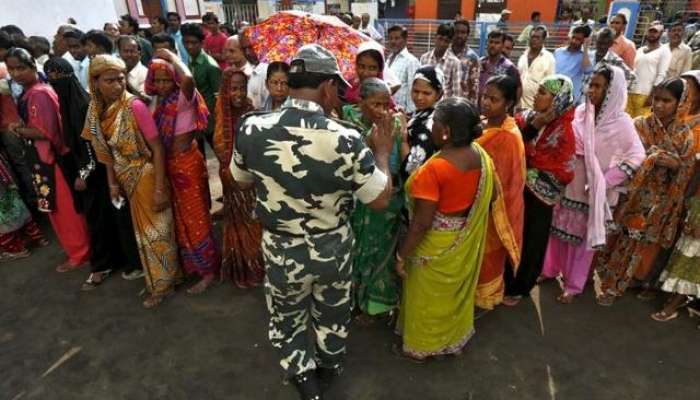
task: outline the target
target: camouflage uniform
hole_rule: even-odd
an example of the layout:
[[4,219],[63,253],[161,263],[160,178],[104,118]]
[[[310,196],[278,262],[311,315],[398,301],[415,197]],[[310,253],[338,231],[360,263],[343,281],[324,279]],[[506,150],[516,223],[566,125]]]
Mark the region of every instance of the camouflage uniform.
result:
[[[355,196],[364,203],[373,201],[385,188],[387,177],[375,165],[373,156],[357,131],[325,116],[321,106],[311,101],[289,99],[278,112],[267,114],[252,114],[245,117],[238,128],[231,172],[238,182],[254,182],[257,195],[256,213],[264,228],[262,245],[266,268],[265,292],[269,310],[271,314],[269,336],[271,342],[281,353],[281,364],[288,378],[315,369],[317,365],[329,368],[339,367],[344,356],[351,308],[351,254],[353,238],[349,222]],[[310,316],[316,336],[316,344],[309,343],[306,327]]]

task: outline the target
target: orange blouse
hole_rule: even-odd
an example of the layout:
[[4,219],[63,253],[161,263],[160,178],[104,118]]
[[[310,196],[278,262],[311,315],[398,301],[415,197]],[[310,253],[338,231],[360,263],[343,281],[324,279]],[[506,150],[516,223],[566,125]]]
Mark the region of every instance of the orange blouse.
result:
[[481,173],[481,169],[474,169],[466,171],[461,171],[446,159],[439,157],[434,157],[418,170],[409,190],[413,198],[430,201],[438,203],[438,211],[442,213],[447,214],[465,210],[472,205],[476,197]]

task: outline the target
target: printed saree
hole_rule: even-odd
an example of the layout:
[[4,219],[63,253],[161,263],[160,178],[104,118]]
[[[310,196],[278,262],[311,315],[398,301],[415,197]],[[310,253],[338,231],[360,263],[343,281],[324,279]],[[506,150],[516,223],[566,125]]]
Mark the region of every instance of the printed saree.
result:
[[[367,315],[376,315],[388,312],[397,307],[399,302],[400,286],[394,267],[396,245],[398,241],[404,195],[401,185],[397,184],[388,207],[380,211],[371,210],[367,205],[357,202],[351,218],[351,223],[355,238],[353,254],[353,280],[355,303]],[[344,119],[360,127],[364,139],[371,133],[372,125],[365,122],[358,106],[347,105],[343,109]],[[395,118],[395,131],[397,140],[390,156],[390,171],[395,182],[399,182],[400,124],[399,118]]]
[[[688,105],[686,89],[678,107],[675,120],[666,128],[654,114],[635,119],[634,124],[646,150],[647,157],[630,183],[626,200],[619,205],[615,215],[615,223],[620,230],[596,259],[596,272],[601,282],[601,289],[604,293],[612,295],[621,295],[626,289],[633,277],[643,280],[651,270],[661,249],[667,249],[673,246],[682,217],[684,208],[685,192],[694,172],[695,162],[695,143],[697,132],[700,128],[700,119],[686,119]],[[661,154],[667,155],[678,161],[678,168],[668,168],[655,164]]]
[[[175,145],[176,127],[181,101],[185,97],[180,88],[180,82],[174,66],[165,60],[156,59],[150,64],[145,84],[146,94],[157,95],[155,84],[156,71],[162,71],[170,76],[175,86],[173,91],[169,96],[161,97],[153,114],[166,154],[166,167],[171,189],[176,235],[181,266],[186,273],[201,276],[214,275],[219,272],[220,264],[219,252],[214,236],[212,220],[209,210],[210,198],[206,162],[194,139],[186,150],[177,149]],[[192,125],[189,129],[193,132],[206,130],[209,114],[204,99],[195,88],[192,100],[184,100],[192,103],[194,116]]]
[[155,169],[151,159],[151,152],[139,128],[131,108],[135,97],[125,92],[120,99],[114,102],[102,111],[102,102],[93,92],[93,100],[89,106],[87,121],[82,136],[92,142],[98,161],[114,168],[117,181],[128,198],[137,245],[142,265],[146,273],[146,281],[149,292],[153,294],[169,292],[180,278],[178,263],[172,210],[168,208],[162,211],[154,212]]
[[216,123],[213,141],[214,145],[214,151],[221,167],[219,172],[223,188],[223,231],[222,262],[221,273],[223,278],[231,279],[238,287],[248,288],[260,285],[264,277],[264,267],[261,250],[262,227],[255,217],[254,213],[256,202],[255,189],[241,190],[234,180],[229,168],[232,158],[235,139],[235,129],[239,120],[245,113],[254,110],[249,100],[239,107],[234,107],[233,101],[224,88],[229,88],[232,75],[236,72],[229,68],[224,73],[221,93],[216,103]]
[[[473,318],[476,286],[485,248],[490,206],[496,180],[493,162],[484,150],[476,143],[472,146],[480,152],[482,167],[476,197],[466,217],[448,217],[436,212],[432,226],[412,255],[406,259],[406,270],[408,275],[404,282],[398,329],[403,335],[403,351],[417,357],[424,357],[459,352],[474,334]],[[410,192],[415,173],[406,184],[406,192]]]

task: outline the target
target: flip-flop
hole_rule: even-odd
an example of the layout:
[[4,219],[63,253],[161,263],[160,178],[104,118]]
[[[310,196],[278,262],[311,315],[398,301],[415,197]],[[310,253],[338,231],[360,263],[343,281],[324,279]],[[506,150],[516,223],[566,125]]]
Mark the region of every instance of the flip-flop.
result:
[[26,258],[31,256],[31,253],[27,250],[25,249],[24,251],[16,253],[5,252],[1,252],[0,255],[0,262],[14,261],[15,260]]
[[615,296],[609,295],[601,295],[596,297],[596,303],[601,306],[608,307],[612,306],[614,304],[615,300]]
[[80,269],[85,266],[85,264],[73,265],[67,261],[62,264],[61,264],[56,268],[56,272],[63,273],[69,272]]
[[660,311],[652,314],[651,313],[651,318],[656,321],[659,322],[667,322],[677,318],[679,314],[677,310],[671,314],[667,314],[664,309]]
[[[90,274],[85,282],[81,285],[81,291],[90,291],[96,289],[100,285],[108,278],[112,271],[113,270],[109,269],[101,272],[94,272]],[[95,275],[99,274],[101,275],[101,278],[98,282],[93,279]]]

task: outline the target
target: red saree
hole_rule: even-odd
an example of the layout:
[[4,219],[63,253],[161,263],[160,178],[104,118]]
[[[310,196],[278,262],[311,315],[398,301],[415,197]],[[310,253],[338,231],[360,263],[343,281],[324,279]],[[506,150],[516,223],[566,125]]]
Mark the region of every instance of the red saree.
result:
[[261,251],[262,228],[254,216],[256,198],[254,189],[244,190],[240,189],[233,178],[229,168],[232,158],[234,142],[234,127],[242,115],[254,109],[248,100],[242,107],[235,107],[226,90],[232,73],[230,69],[225,72],[220,96],[217,102],[217,117],[214,138],[214,150],[220,163],[220,176],[222,181],[224,197],[224,215],[222,269],[222,276],[233,280],[236,285],[242,288],[254,287],[261,284],[264,274],[264,267]]

